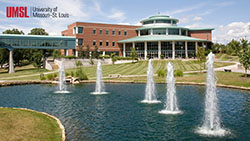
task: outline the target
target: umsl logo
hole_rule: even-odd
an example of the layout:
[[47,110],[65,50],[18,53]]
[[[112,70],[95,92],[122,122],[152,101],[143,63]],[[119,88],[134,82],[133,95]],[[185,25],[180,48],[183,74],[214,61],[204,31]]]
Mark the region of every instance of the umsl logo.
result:
[[9,18],[19,18],[17,17],[24,18],[29,18],[29,16],[27,14],[27,7],[6,7],[6,16]]

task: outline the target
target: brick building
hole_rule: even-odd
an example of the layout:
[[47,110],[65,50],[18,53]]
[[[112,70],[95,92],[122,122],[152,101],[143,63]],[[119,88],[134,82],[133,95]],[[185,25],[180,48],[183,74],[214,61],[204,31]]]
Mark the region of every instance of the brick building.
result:
[[68,25],[67,30],[62,31],[63,36],[76,36],[76,45],[75,49],[71,50],[62,50],[62,54],[67,55],[73,55],[78,56],[78,50],[81,49],[86,52],[88,46],[90,47],[90,51],[94,51],[96,45],[100,54],[108,54],[115,53],[120,56],[130,56],[130,52],[131,48],[135,48],[139,58],[173,58],[171,59],[180,58],[188,58],[195,57],[195,53],[198,46],[207,47],[211,47],[212,33],[213,28],[195,28],[197,29],[191,28],[181,27],[177,26],[178,20],[165,15],[158,14],[150,17],[141,21],[142,26],[123,25],[98,23],[76,22],[72,24]]

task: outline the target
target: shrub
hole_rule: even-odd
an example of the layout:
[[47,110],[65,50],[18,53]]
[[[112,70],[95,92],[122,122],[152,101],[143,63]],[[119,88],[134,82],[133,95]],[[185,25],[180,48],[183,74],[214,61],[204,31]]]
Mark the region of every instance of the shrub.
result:
[[56,78],[57,77],[57,73],[52,73],[47,75],[46,76],[47,80],[52,80]]
[[66,76],[70,76],[70,73],[68,72],[65,73]]
[[88,80],[88,78],[86,74],[83,70],[84,69],[79,68],[81,69],[77,69],[75,73],[75,76],[78,77],[79,80]]
[[78,57],[74,56],[64,56],[65,59],[76,59]]
[[183,71],[181,70],[175,70],[174,72],[174,76],[177,77],[183,77]]
[[166,75],[166,70],[158,70],[157,73],[158,77],[165,77]]
[[160,58],[163,59],[164,59],[164,55],[160,55]]
[[46,80],[46,77],[45,76],[41,76],[40,79],[41,80]]
[[74,71],[71,71],[70,73],[72,77],[76,76],[74,75]]
[[112,62],[113,64],[118,60],[118,56],[113,56],[112,58]]

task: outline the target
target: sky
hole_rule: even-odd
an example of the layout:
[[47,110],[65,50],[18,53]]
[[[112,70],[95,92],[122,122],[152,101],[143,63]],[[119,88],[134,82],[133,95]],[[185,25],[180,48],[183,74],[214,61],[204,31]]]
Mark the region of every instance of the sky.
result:
[[[140,20],[144,19],[150,16],[158,14],[158,13],[168,15],[171,17],[179,19],[178,26],[197,28],[216,28],[212,32],[212,40],[216,43],[227,43],[234,39],[238,40],[242,38],[250,39],[250,0],[0,0],[0,34],[7,29],[17,28],[27,34],[29,33],[32,28],[43,28],[51,35],[61,35],[61,31],[67,29],[67,25],[77,21],[80,22],[92,22],[118,24],[135,25],[140,25]],[[32,17],[28,18],[6,18],[6,6],[18,6],[37,7],[44,8],[49,7],[51,8],[58,7],[58,11],[64,13],[69,13],[69,18],[36,18]]]

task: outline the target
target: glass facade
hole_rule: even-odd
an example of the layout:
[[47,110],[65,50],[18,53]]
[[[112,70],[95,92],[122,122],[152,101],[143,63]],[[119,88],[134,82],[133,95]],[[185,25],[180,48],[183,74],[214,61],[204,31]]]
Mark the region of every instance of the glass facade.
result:
[[147,21],[143,22],[144,25],[148,24],[152,24],[153,23],[152,19],[151,21]]
[[156,23],[169,23],[170,25],[171,21],[172,20],[156,20]]
[[137,53],[139,59],[140,58],[144,58],[144,50],[145,50],[144,46],[144,42],[139,42],[141,43],[135,43],[135,49]]
[[0,39],[0,46],[4,47],[8,46],[21,47],[67,47],[67,41],[63,40],[43,40],[27,39]]
[[161,54],[163,57],[164,58],[171,58],[172,56],[172,42],[161,42]]
[[168,31],[168,35],[179,35],[179,29],[173,29],[169,28]]
[[153,29],[153,35],[166,35],[166,29],[164,28],[160,28],[162,29]]
[[177,58],[185,58],[185,42],[175,42],[175,54]]
[[148,58],[158,58],[158,42],[147,42],[147,52]]

